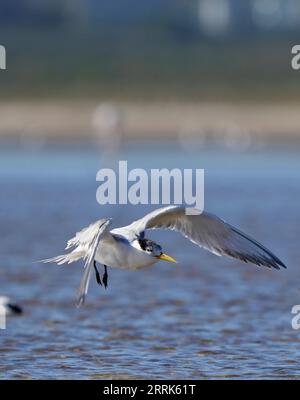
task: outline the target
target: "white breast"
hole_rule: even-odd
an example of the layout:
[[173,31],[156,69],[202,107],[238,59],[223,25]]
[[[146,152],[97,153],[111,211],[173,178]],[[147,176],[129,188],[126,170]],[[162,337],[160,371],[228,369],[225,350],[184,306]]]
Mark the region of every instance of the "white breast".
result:
[[95,257],[96,261],[109,267],[121,268],[130,269],[136,269],[146,267],[155,264],[158,260],[154,257],[138,249],[133,246],[128,242],[124,240],[115,240],[113,241],[102,241],[99,245]]

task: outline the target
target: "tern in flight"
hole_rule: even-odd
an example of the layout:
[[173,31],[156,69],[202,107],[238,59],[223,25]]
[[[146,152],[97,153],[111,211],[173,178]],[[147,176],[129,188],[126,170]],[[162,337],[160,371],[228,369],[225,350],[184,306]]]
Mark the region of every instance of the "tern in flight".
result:
[[[94,267],[98,284],[106,288],[108,279],[107,266],[111,267],[129,269],[138,269],[151,266],[160,260],[176,262],[176,260],[164,253],[160,245],[145,237],[145,231],[153,229],[167,229],[177,231],[194,243],[219,256],[225,255],[242,261],[246,263],[252,263],[261,266],[278,269],[287,267],[279,259],[266,248],[255,240],[216,216],[206,212],[201,213],[195,209],[189,209],[188,216],[185,207],[179,206],[168,206],[153,211],[130,225],[110,230],[110,219],[104,219],[98,220],[76,234],[73,238],[68,241],[66,249],[74,248],[69,253],[52,258],[42,260],[42,262],[51,262],[59,264],[71,263],[81,259],[85,260],[83,275],[78,292],[77,306],[83,305],[87,292],[91,273]],[[102,281],[95,262],[105,265]]]

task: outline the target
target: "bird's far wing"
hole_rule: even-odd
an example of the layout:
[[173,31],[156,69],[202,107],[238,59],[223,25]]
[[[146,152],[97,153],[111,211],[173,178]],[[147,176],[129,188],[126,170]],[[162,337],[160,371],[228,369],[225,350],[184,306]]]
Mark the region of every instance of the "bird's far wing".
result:
[[89,284],[90,276],[93,265],[96,252],[98,246],[101,240],[102,239],[107,236],[107,230],[110,223],[110,219],[101,219],[88,227],[77,233],[75,237],[68,242],[67,248],[77,245],[85,248],[85,260],[84,271],[83,275],[78,291],[78,295],[76,304],[78,307],[84,303],[85,297],[87,293]]
[[194,243],[202,247],[219,256],[225,255],[247,262],[272,268],[280,269],[280,267],[286,268],[286,266],[273,254],[266,248],[255,240],[245,234],[214,215],[204,212],[198,215],[195,209],[195,215],[185,215],[185,207],[177,206],[169,206],[154,211],[148,214],[139,220],[135,221],[125,229],[134,231],[136,235],[141,235],[146,229],[168,229],[177,231]]
[[67,245],[65,249],[68,249],[77,246],[85,247],[85,246],[90,244],[93,241],[104,223],[111,221],[110,219],[101,219],[91,224],[87,227],[76,233],[74,237],[69,240],[68,239]]

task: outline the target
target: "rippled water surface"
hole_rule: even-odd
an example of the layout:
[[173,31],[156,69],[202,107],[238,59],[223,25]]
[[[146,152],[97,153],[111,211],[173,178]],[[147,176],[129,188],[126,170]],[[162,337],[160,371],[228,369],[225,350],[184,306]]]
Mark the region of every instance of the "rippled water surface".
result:
[[174,233],[151,232],[149,236],[163,245],[165,251],[179,260],[178,264],[159,263],[155,267],[137,272],[109,269],[109,289],[100,288],[93,278],[85,307],[76,309],[74,302],[82,271],[82,263],[62,267],[39,264],[32,261],[62,253],[67,238],[95,219],[112,216],[116,225],[126,224],[154,208],[142,206],[99,206],[96,201],[96,171],[104,166],[96,150],[87,148],[51,149],[38,152],[2,148],[0,156],[0,226],[1,240],[0,293],[8,295],[25,307],[22,317],[8,317],[7,330],[0,330],[0,378],[65,378],[69,379],[138,378],[296,378],[300,377],[300,332],[291,328],[291,307],[300,303],[300,186],[300,164],[299,149],[268,149],[239,154],[220,150],[200,150],[188,154],[176,149],[150,144],[125,150],[119,159],[128,159],[128,167],[205,168],[206,189],[205,196],[206,209],[217,214],[258,239],[277,254],[288,266],[288,270],[273,271],[214,256],[194,246]]

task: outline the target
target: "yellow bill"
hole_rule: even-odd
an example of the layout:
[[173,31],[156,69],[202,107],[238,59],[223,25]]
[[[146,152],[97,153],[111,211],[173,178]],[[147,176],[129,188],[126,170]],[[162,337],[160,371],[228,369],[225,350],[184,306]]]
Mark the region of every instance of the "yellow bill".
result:
[[156,257],[160,260],[162,260],[170,262],[177,263],[177,261],[173,258],[170,256],[166,254],[162,253],[162,254]]

